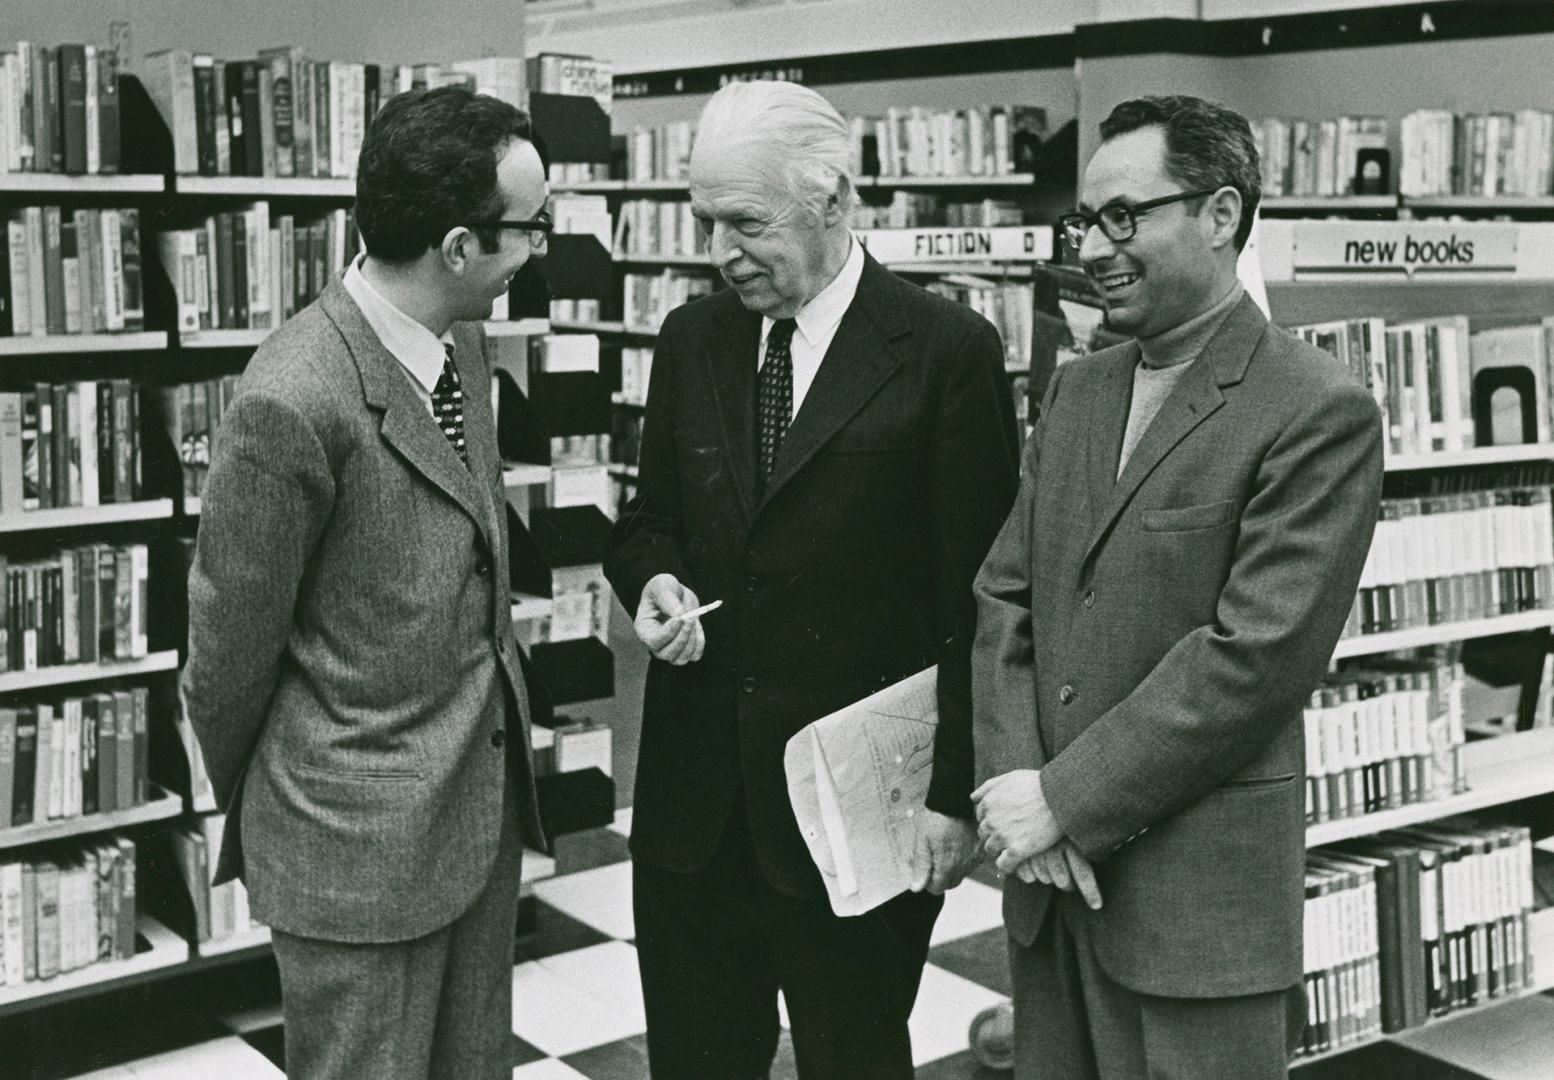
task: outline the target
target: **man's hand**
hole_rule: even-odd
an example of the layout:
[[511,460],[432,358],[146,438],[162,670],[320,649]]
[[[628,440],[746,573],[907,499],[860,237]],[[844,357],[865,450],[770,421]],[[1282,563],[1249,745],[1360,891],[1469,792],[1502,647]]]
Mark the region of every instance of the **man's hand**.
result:
[[1039,770],[1020,769],[991,778],[973,793],[979,825],[978,832],[988,853],[996,856],[998,869],[1004,873],[1013,872],[1020,865],[1057,844],[1063,837],[1063,831],[1047,804],[1041,787]]
[[634,622],[634,629],[639,639],[656,658],[678,666],[697,661],[702,657],[705,647],[705,634],[699,618],[684,619],[676,617],[701,605],[696,594],[669,573],[655,575],[644,587]]
[[1038,881],[1069,892],[1077,890],[1092,910],[1099,910],[1102,905],[1102,898],[1092,867],[1086,858],[1072,842],[1066,839],[1018,866],[1016,871],[1021,880],[1030,883]]
[[933,894],[941,894],[958,885],[975,865],[979,857],[979,847],[975,827],[970,821],[941,814],[925,809],[917,818],[918,823],[913,861],[912,891],[920,892],[926,889]]

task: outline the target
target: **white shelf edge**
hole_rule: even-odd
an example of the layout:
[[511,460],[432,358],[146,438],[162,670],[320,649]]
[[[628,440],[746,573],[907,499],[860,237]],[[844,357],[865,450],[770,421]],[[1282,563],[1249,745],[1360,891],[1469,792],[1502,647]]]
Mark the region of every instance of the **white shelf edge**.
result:
[[710,255],[699,255],[613,252],[612,261],[623,264],[634,264],[701,267],[713,268],[714,264]]
[[235,933],[225,938],[194,944],[193,949],[197,958],[204,959],[236,953],[251,949],[268,946],[271,942],[271,932],[268,926],[258,926],[250,929]]
[[1466,450],[1393,455],[1385,459],[1385,471],[1392,472],[1549,460],[1554,460],[1554,444],[1536,443],[1471,448]]
[[200,516],[202,511],[202,498],[193,496],[186,496],[183,501],[183,511],[185,516],[196,517]]
[[504,465],[503,476],[504,486],[509,488],[535,486],[548,483],[553,475],[553,466],[524,463],[510,463]]
[[626,464],[615,463],[608,466],[608,470],[611,475],[619,477],[623,477],[634,480],[638,478],[639,474],[639,467]]
[[1306,831],[1307,848],[1365,836],[1554,792],[1554,729],[1541,729],[1468,743],[1463,749],[1464,770],[1470,790],[1438,799],[1309,826]]
[[82,836],[174,818],[183,814],[183,798],[152,784],[150,790],[153,797],[148,802],[133,808],[53,820],[48,822],[0,829],[0,851]]
[[554,331],[563,332],[610,334],[646,337],[657,337],[658,330],[627,325],[621,322],[605,321],[560,321],[552,320],[551,326]]
[[0,514],[0,533],[12,533],[47,529],[77,527],[171,518],[173,514],[173,499],[168,498],[124,503],[112,503],[91,507],[72,507],[30,511],[13,514]]
[[552,599],[514,592],[510,612],[513,622],[533,620],[550,616],[553,610],[553,603]]
[[105,663],[60,665],[22,672],[10,672],[0,675],[0,693],[10,693],[112,678],[119,678],[175,670],[178,665],[178,654],[175,649],[150,654],[143,658]]
[[211,176],[180,176],[174,179],[174,191],[179,194],[263,198],[288,197],[354,198],[356,182],[354,178]]
[[102,961],[47,980],[38,980],[0,989],[0,1012],[10,1006],[98,985],[109,984],[123,978],[163,969],[176,967],[190,960],[190,950],[186,941],[146,914],[140,913],[137,918],[137,933],[147,939],[151,949],[130,959]]
[[110,194],[163,193],[166,189],[165,178],[160,175],[138,174],[97,174],[77,175],[37,172],[0,172],[0,192],[11,193]]
[[556,876],[556,862],[554,858],[526,847],[523,852],[521,875],[521,886],[526,887]]
[[179,339],[180,347],[187,349],[204,349],[258,347],[274,330],[270,328],[245,328],[241,329],[206,329],[181,333]]
[[856,178],[856,186],[862,188],[937,187],[1024,187],[1034,185],[1035,175],[1027,173],[1009,174],[973,174],[954,176],[918,176],[914,175],[868,176]]
[[168,334],[161,331],[131,331],[119,333],[0,337],[0,356],[54,355],[76,353],[92,353],[165,350],[168,345]]
[[517,320],[487,320],[482,324],[486,337],[518,337],[541,336],[550,333],[551,325],[548,319],[529,318]]
[[1296,195],[1266,196],[1260,202],[1258,208],[1283,211],[1307,209],[1333,213],[1358,210],[1398,209],[1401,198],[1394,193],[1381,195],[1343,196]]
[[1402,205],[1410,208],[1424,210],[1477,210],[1500,211],[1531,210],[1554,210],[1554,195],[1533,196],[1433,195],[1435,196],[1403,196]]
[[1403,649],[1462,641],[1483,637],[1548,627],[1554,620],[1554,612],[1538,610],[1484,619],[1434,625],[1412,629],[1344,638],[1339,641],[1334,652],[1334,660],[1371,655]]

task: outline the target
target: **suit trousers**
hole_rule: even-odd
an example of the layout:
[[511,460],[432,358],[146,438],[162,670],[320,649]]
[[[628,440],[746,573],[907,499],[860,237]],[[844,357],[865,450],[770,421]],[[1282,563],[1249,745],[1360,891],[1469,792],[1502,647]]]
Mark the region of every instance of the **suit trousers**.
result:
[[1076,894],[1064,894],[1051,906],[1039,935],[1029,948],[1010,942],[1015,1011],[1015,1080],[1286,1080],[1290,1055],[1300,1040],[1305,1020],[1305,995],[1300,984],[1284,991],[1227,998],[1168,998],[1139,993],[1114,982],[1099,965],[1093,948],[1087,908]]
[[633,865],[636,942],[646,1015],[650,1067],[653,1080],[751,1080],[768,1076],[779,1037],[778,990],[782,991],[788,1012],[798,1075],[806,1080],[909,1080],[913,1075],[908,1023],[942,896],[907,893],[862,916],[834,916],[824,894],[797,898],[774,890],[757,867],[742,803],[737,805],[713,858],[705,868],[686,875],[638,861]]
[[523,849],[515,816],[520,813],[510,769],[506,786],[498,850],[490,878],[470,907],[450,924],[423,937],[403,942],[356,944],[320,940],[273,932],[273,945],[281,981],[287,1075],[296,1080],[507,1080],[511,1076],[512,986],[515,932]]

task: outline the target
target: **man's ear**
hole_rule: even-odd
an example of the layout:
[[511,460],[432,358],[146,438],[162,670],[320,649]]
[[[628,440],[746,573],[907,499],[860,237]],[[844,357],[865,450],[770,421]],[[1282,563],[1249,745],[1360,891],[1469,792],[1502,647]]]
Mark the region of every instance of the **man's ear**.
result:
[[447,231],[440,246],[441,255],[445,265],[456,273],[461,273],[469,256],[473,253],[471,245],[477,244],[477,240],[469,229],[463,226],[457,226]]
[[847,214],[845,209],[852,201],[853,188],[850,179],[844,175],[839,175],[832,191],[827,195],[822,212],[823,223],[829,227],[845,221]]
[[1213,232],[1211,246],[1217,248],[1228,245],[1234,245],[1236,232],[1245,210],[1240,192],[1234,187],[1226,186],[1221,188],[1209,197],[1206,210],[1213,225]]

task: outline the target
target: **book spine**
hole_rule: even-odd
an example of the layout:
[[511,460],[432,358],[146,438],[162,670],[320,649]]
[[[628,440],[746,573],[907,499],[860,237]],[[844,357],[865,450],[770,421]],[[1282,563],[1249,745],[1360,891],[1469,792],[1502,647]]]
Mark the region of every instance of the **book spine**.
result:
[[87,122],[87,58],[85,45],[60,45],[55,51],[59,77],[59,99],[62,171],[75,176],[88,173]]

